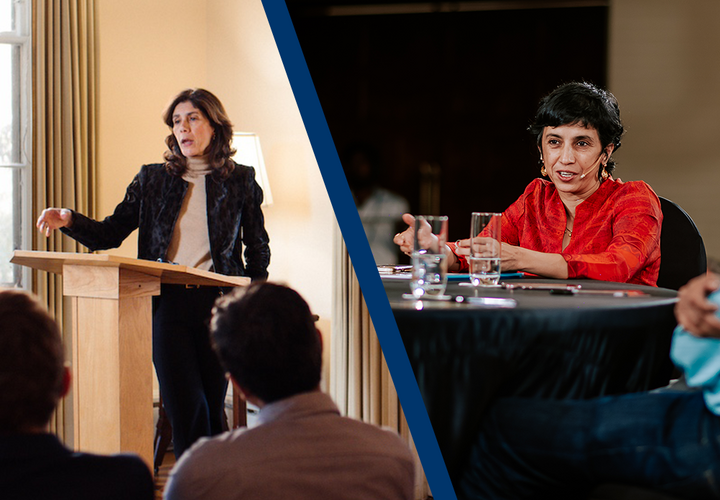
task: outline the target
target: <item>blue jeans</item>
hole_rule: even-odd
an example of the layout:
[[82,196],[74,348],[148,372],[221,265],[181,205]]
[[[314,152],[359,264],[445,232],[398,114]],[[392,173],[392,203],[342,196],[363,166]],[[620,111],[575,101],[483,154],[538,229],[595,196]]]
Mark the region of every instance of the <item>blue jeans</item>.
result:
[[492,408],[473,447],[469,461],[456,486],[459,499],[583,498],[597,485],[603,483],[618,483],[648,488],[687,499],[720,498],[720,417],[707,410],[700,391],[629,394],[588,400],[501,399]]

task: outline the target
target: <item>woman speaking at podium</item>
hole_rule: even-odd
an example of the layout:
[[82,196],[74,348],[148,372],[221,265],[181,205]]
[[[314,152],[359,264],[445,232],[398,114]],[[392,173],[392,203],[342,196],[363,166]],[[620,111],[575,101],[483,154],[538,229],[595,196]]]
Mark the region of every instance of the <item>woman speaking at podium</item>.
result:
[[[266,278],[270,254],[261,206],[264,194],[256,182],[254,168],[237,164],[230,157],[236,152],[231,148],[232,126],[221,102],[211,93],[202,89],[188,89],[177,95],[165,112],[164,120],[171,130],[165,141],[168,147],[164,163],[144,165],[128,187],[124,199],[107,218],[98,222],[70,209],[46,208],[37,221],[37,228],[47,236],[56,228],[94,251],[118,247],[133,230],[138,229],[138,258],[179,264],[232,276],[247,276],[254,280]],[[183,285],[162,285],[161,294],[153,300],[153,359],[166,412],[173,428],[174,452],[177,458],[200,437],[218,434],[223,431],[224,401],[227,384],[224,371],[210,345],[207,324],[215,299],[223,292],[216,287],[189,288]]]

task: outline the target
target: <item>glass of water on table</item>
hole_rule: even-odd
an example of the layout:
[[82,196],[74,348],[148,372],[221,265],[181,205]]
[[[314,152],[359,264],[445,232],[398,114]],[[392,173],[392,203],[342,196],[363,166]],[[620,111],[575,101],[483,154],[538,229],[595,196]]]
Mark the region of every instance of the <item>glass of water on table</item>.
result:
[[420,299],[434,299],[443,298],[447,283],[447,273],[448,259],[445,251],[448,233],[448,216],[416,216],[414,224],[414,243],[412,255],[412,272],[410,288],[414,297]]
[[501,269],[501,213],[479,212],[473,212],[471,222],[470,247],[470,253],[468,257],[470,281],[474,287],[491,286],[497,286],[499,281]]

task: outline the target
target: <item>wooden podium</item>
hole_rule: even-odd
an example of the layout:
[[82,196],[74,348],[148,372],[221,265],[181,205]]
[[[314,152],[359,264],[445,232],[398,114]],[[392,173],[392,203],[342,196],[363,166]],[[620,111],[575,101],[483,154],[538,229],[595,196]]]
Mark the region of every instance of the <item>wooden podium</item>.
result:
[[72,313],[72,351],[74,448],[79,451],[109,454],[128,451],[140,455],[151,469],[153,464],[152,351],[152,295],[160,295],[160,283],[213,286],[243,286],[250,283],[250,278],[226,276],[189,267],[102,254],[84,254],[57,252],[15,251],[11,263],[63,275],[63,295],[70,298]]

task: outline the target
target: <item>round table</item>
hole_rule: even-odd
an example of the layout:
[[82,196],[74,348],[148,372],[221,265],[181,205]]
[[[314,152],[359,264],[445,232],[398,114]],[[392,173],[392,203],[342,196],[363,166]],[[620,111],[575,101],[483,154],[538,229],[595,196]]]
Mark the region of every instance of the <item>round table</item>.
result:
[[404,298],[410,290],[408,277],[383,277],[384,286],[440,448],[452,479],[466,457],[484,412],[496,397],[506,396],[583,399],[606,395],[648,390],[667,384],[672,371],[669,355],[670,342],[676,322],[673,312],[676,291],[652,287],[587,280],[552,280],[536,278],[503,279],[506,287],[472,288],[466,278],[450,281],[446,293],[451,300],[415,300]]

